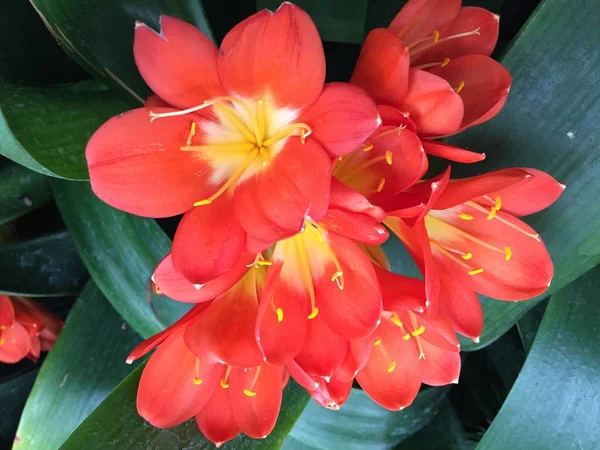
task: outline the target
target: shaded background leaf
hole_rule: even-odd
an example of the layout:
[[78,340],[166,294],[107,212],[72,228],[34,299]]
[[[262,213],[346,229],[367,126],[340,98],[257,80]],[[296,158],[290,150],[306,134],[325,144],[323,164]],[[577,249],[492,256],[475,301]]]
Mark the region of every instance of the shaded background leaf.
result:
[[52,198],[52,194],[48,178],[19,165],[7,162],[0,166],[0,224],[5,223],[19,217],[40,206]]

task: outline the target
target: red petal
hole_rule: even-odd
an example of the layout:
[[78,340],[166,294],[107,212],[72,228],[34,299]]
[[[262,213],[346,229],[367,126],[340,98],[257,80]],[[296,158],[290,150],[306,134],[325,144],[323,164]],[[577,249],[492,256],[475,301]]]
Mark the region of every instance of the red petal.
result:
[[452,60],[446,66],[431,68],[430,72],[444,79],[452,86],[456,87],[465,83],[459,94],[464,104],[464,116],[460,125],[460,130],[482,123],[490,119],[498,113],[505,102],[512,82],[512,78],[509,72],[500,64],[487,56],[481,55],[467,55]]
[[419,336],[421,340],[425,340],[431,344],[446,351],[455,352],[460,352],[460,347],[458,339],[454,330],[448,321],[439,313],[435,318],[425,312],[421,313],[415,312],[405,312],[398,315],[408,333],[416,332],[422,325],[424,330]]
[[213,301],[202,314],[189,322],[185,331],[185,341],[190,350],[199,357],[206,355],[213,361],[237,367],[249,367],[263,363],[263,357],[255,339],[255,326],[258,310],[258,298],[256,282],[257,269],[253,269],[234,287]]
[[425,311],[425,285],[423,281],[393,273],[376,265],[373,265],[381,287],[384,311],[396,312],[406,310],[410,310]]
[[[553,204],[560,196],[563,193],[566,186],[557,182],[553,177],[546,173],[535,169],[525,168],[521,168],[533,177],[526,183],[518,184],[493,192],[488,193],[487,197],[491,199],[495,202],[496,197],[500,197],[502,203],[501,210],[515,216],[525,216],[542,210]],[[481,197],[473,200],[483,206],[489,207],[491,204],[490,200]]]
[[246,235],[233,212],[233,204],[228,196],[222,196],[213,203],[195,208],[185,214],[176,231],[172,247],[173,263],[175,269],[191,282],[197,284],[203,284],[225,274],[234,267],[239,260],[246,246]]
[[373,344],[376,338],[372,335],[369,337],[357,340],[351,340],[348,352],[342,365],[336,372],[334,376],[343,382],[352,381],[356,375],[367,363],[374,347]]
[[28,359],[35,361],[38,359],[41,353],[41,345],[40,340],[38,336],[33,336],[31,339],[31,347],[29,352],[27,356]]
[[[213,188],[208,181],[212,171],[208,163],[202,159],[197,152],[181,151],[179,147],[184,146],[193,120],[199,124],[202,119],[195,115],[162,118],[150,123],[149,108],[140,108],[112,118],[96,131],[87,144],[86,153],[92,188],[101,199],[112,206],[133,214],[151,217],[165,217],[180,214],[192,208],[193,203],[212,194]],[[173,110],[164,108],[152,108],[157,114]]]
[[161,33],[159,34],[141,22],[136,22],[134,45],[134,54],[137,67],[149,87],[168,103],[178,108],[185,109],[201,104],[206,100],[217,96],[224,95],[224,91],[219,80],[216,59],[218,51],[212,41],[194,26],[177,18],[166,16],[160,16]]
[[475,292],[467,287],[462,285],[454,280],[444,273],[440,271],[439,275],[441,283],[440,294],[440,310],[443,315],[451,325],[455,331],[474,340],[478,340],[483,330],[484,320],[483,312],[477,296]]
[[367,395],[384,408],[397,411],[406,407],[412,403],[418,392],[421,384],[419,368],[417,363],[419,355],[418,349],[413,340],[404,341],[396,326],[386,320],[382,320],[377,333],[381,342],[374,348],[366,365],[357,375],[356,379]]
[[224,443],[236,437],[242,431],[235,421],[232,408],[230,404],[228,390],[218,386],[214,391],[208,402],[195,417],[196,423],[202,434],[219,448]]
[[389,236],[389,234],[383,225],[375,221],[370,217],[355,213],[342,211],[343,210],[330,209],[326,216],[318,223],[328,230],[337,234],[343,236],[356,242],[372,245],[379,245],[385,242]]
[[298,120],[309,125],[312,131],[311,135],[319,142],[332,158],[343,156],[354,150],[368,138],[377,128],[381,122],[374,102],[362,88],[345,83],[335,82],[326,84],[322,93],[317,100]]
[[486,156],[484,153],[478,153],[470,151],[457,147],[442,142],[427,140],[421,140],[422,146],[427,154],[453,161],[463,163],[476,163],[484,160]]
[[319,383],[304,371],[295,360],[289,360],[285,366],[286,368],[297,383],[308,391],[314,390],[319,387]]
[[334,177],[332,177],[329,204],[329,209],[339,209],[362,214],[369,216],[378,222],[382,222],[386,218],[387,214],[380,208],[371,204],[364,196],[344,184]]
[[[513,301],[529,299],[544,292],[548,287],[553,276],[553,265],[547,250],[536,232],[526,224],[508,214],[498,211],[491,220],[487,220],[488,211],[478,206],[474,207],[465,205],[442,211],[432,212],[436,219],[427,221],[427,228],[430,238],[449,248],[473,255],[471,259],[464,261],[458,257],[449,258],[448,251],[442,251],[441,247],[432,246],[437,261],[454,280],[480,293],[494,298]],[[474,218],[470,220],[462,220],[458,214],[468,214]],[[469,275],[470,272],[481,268],[483,272]]]
[[130,364],[143,356],[161,344],[177,330],[181,328],[200,313],[205,310],[209,303],[202,303],[194,306],[192,309],[176,322],[161,332],[145,340],[141,343],[137,345],[127,358],[127,363]]
[[266,99],[272,97],[277,106],[283,108],[299,109],[316,101],[322,90],[325,77],[325,60],[321,40],[314,24],[306,12],[290,3],[283,3],[275,13],[265,10],[258,12],[233,28],[225,37],[222,43],[218,67],[221,80],[227,90],[243,97]]
[[337,410],[345,403],[349,396],[352,388],[353,380],[345,381],[341,381],[335,374],[328,382],[324,378],[319,384],[319,388],[314,391],[311,391],[310,393],[315,402],[322,406],[326,407],[330,409]]
[[449,84],[444,78],[422,70],[411,68],[409,72],[409,84],[407,94],[399,108],[410,113],[410,118],[417,127],[419,136],[439,136],[451,134],[457,131],[463,122],[464,106],[460,95],[453,89],[459,86],[460,81],[455,85]]
[[421,338],[421,343],[425,357],[419,360],[419,366],[422,382],[432,386],[440,386],[453,383],[457,383],[459,377],[461,365],[460,353],[455,351],[447,351],[429,343],[429,342]]
[[295,234],[302,228],[306,215],[318,222],[325,214],[327,209],[331,175],[331,160],[320,145],[309,137],[303,145],[298,137],[292,137],[287,139],[282,149],[265,169],[255,176],[248,179],[237,186],[234,195],[234,205],[237,218],[247,233],[253,237],[270,244]]
[[[281,366],[275,366],[266,364],[259,367],[251,368],[247,370],[239,369],[234,369],[231,374],[231,379],[229,391],[229,397],[235,420],[244,434],[256,439],[264,438],[271,432],[275,424],[280,410],[282,398],[282,381]],[[261,372],[256,377],[257,369]]]
[[11,301],[9,297],[5,295],[0,295],[0,327],[5,327],[7,328],[13,325],[15,318],[15,314],[13,306]]
[[410,118],[408,113],[400,111],[395,107],[381,104],[377,106],[380,117],[382,120],[382,126],[392,126],[397,127],[401,126],[405,128],[414,133],[417,133],[417,129],[415,124]]
[[455,20],[459,13],[461,5],[461,0],[410,0],[400,11],[393,20],[389,27],[390,31],[396,34],[402,39],[409,44],[418,39],[432,34],[434,30],[438,30],[445,25],[450,23]]
[[252,264],[255,256],[245,252],[231,270],[218,277],[213,280],[201,285],[190,282],[185,277],[175,270],[173,266],[171,252],[158,264],[152,278],[156,289],[163,294],[177,301],[189,303],[198,303],[212,300],[235,285],[248,271],[248,265]]
[[296,363],[309,375],[315,377],[331,377],[334,373],[343,363],[348,350],[348,340],[335,333],[327,324],[320,314],[308,321],[308,332],[302,349],[295,359]]
[[351,79],[351,83],[363,88],[372,96],[376,103],[381,104],[399,105],[406,95],[408,83],[409,55],[407,47],[394,33],[382,28],[371,30],[364,43]]
[[517,168],[510,168],[489,172],[485,174],[473,177],[451,180],[440,194],[434,205],[434,209],[447,209],[466,202],[491,193],[497,191],[524,187],[530,183],[533,178],[526,170]]
[[[417,53],[411,61],[413,65],[418,65],[436,62],[442,62],[446,58],[454,59],[462,56],[474,54],[491,55],[498,39],[499,27],[499,16],[485,9],[477,7],[463,7],[454,21],[438,30],[440,42],[426,50]],[[479,29],[479,34],[475,34],[444,41],[442,40],[447,37],[469,32]]]
[[[137,395],[137,412],[157,428],[167,428],[178,425],[195,415],[208,401],[218,382],[223,366],[210,364],[201,359],[197,366],[196,358],[187,348],[183,339],[183,327],[173,333],[157,350],[151,357],[142,374]],[[194,379],[203,380],[200,384],[195,384]]]
[[17,363],[26,356],[27,356],[31,349],[32,343],[31,337],[25,327],[24,327],[16,321],[12,326],[0,331],[0,341],[3,345],[0,345],[0,362],[5,363]]
[[379,284],[371,262],[356,244],[343,237],[328,233],[326,239],[339,262],[343,276],[343,290],[339,287],[337,283],[331,279],[338,269],[332,263],[324,266],[314,258],[310,260],[312,274],[322,273],[317,279],[313,277],[317,302],[322,317],[333,331],[348,339],[354,339],[367,336],[373,332],[379,319],[382,309]]
[[146,100],[144,103],[144,107],[148,108],[165,107],[169,107],[171,106],[157,95],[155,94],[151,94]]
[[285,265],[280,262],[270,266],[265,289],[261,297],[256,324],[256,338],[268,363],[275,364],[282,364],[294,358],[300,351],[304,343],[307,333],[307,317],[310,313],[308,294],[302,285],[296,286],[280,274]]

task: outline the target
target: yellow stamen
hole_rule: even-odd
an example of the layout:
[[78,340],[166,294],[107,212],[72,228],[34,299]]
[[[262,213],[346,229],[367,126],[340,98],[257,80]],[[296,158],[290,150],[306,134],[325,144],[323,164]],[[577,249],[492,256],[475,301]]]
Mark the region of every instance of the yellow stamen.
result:
[[271,266],[272,264],[272,262],[270,261],[262,260],[258,260],[256,264],[259,266]]
[[484,269],[482,268],[476,268],[478,269],[474,269],[468,272],[468,275],[472,275],[471,276],[479,274],[484,272]]
[[[527,236],[532,238],[539,242],[541,242],[539,234],[531,234],[512,223],[508,221],[500,216],[496,215],[495,218],[506,225],[522,233]],[[466,203],[466,204],[483,213],[488,214],[487,210],[475,202],[470,201]]]
[[[385,155],[381,155],[368,160],[358,165],[351,170],[343,176],[338,177],[341,182],[345,182],[347,181],[357,174],[365,170],[378,162],[385,161],[389,164],[387,154],[388,150]],[[389,160],[390,162],[392,159],[390,155]]]
[[393,313],[390,318],[390,319],[395,325],[399,327],[403,327],[403,323],[402,322],[396,314],[397,313]]
[[4,345],[6,341],[7,340],[3,337],[1,337],[0,340],[0,346]]
[[434,33],[432,42],[422,47],[417,50],[412,50],[415,46],[432,38],[431,37],[425,38],[410,45],[408,48],[411,49],[410,56],[414,55],[430,48],[434,46],[450,40],[473,35],[480,35],[480,29],[479,27],[474,30],[445,37],[440,39],[438,34],[438,40],[435,39],[437,29]]
[[446,57],[443,62],[442,61],[441,67],[445,67],[446,66],[450,63],[451,59],[447,57]]
[[391,360],[389,365],[388,370],[387,368],[388,373],[392,373],[395,370],[396,366],[396,362],[395,360]]
[[496,210],[500,210],[502,206],[502,201],[500,197],[496,197],[495,200],[495,208]]
[[246,396],[252,397],[256,396],[257,393],[248,389],[244,389],[243,392]]
[[229,384],[228,379],[230,375],[232,368],[232,367],[228,365],[224,378],[220,380],[220,386],[224,389],[228,389],[230,385]]
[[[426,221],[434,221],[440,225],[444,227],[452,229],[453,232],[469,240],[486,248],[500,253],[504,253],[503,250],[488,243],[468,233],[463,230],[435,217],[430,214],[426,216]],[[481,210],[487,214],[489,212],[481,207]]]
[[365,147],[364,147],[363,151],[366,152],[370,151],[375,147],[371,144],[370,144]]
[[379,337],[374,343],[375,347],[376,346],[381,344],[381,340]]
[[253,397],[257,395],[257,392],[253,390],[255,385],[257,381],[262,367],[259,366],[257,369],[249,388],[243,390],[244,394],[250,397]]
[[257,143],[256,135],[250,131],[247,127],[230,108],[223,106],[219,104],[214,104],[213,108],[221,114],[231,122],[249,141],[253,143]]
[[217,192],[207,199],[201,200],[194,203],[194,206],[199,206],[206,205],[211,203],[221,195],[225,192],[238,181],[246,170],[257,156],[259,151],[256,147],[244,160],[234,174],[227,181]]
[[473,216],[470,215],[465,213],[460,213],[459,216],[461,219],[469,221],[473,219]]
[[470,253],[467,253],[461,256],[462,258],[462,259],[466,260],[470,260],[472,257],[472,253],[468,252]]
[[414,66],[415,69],[423,70],[426,69],[439,66],[441,67],[445,67],[450,62],[450,58],[445,58],[444,61],[440,62],[435,62]]
[[260,147],[262,144],[262,142],[265,136],[265,103],[262,99],[257,102],[256,127],[256,135],[257,143]]
[[197,377],[194,377],[193,379],[193,383],[196,385],[198,385],[202,384],[203,380]]
[[284,315],[283,314],[283,310],[280,308],[278,308],[276,309],[277,319],[280,324],[283,320]]
[[319,308],[315,307],[314,306],[311,312],[307,317],[309,320],[314,318],[318,315],[319,311]]
[[230,385],[223,379],[221,379],[220,382],[220,386],[224,389],[228,389]]
[[344,286],[343,281],[343,271],[337,271],[337,272],[333,274],[331,280],[336,282],[340,290],[343,290]]
[[386,150],[385,155],[385,159],[388,165],[392,165],[392,161],[393,155],[392,151],[388,150]]
[[384,186],[386,181],[385,178],[381,178],[379,183],[377,187],[377,192],[381,192]]
[[504,246],[505,254],[505,260],[507,261],[511,260],[512,256],[512,251],[510,247],[506,246],[505,248]]
[[254,149],[255,145],[251,143],[226,143],[222,144],[217,144],[195,145],[196,146],[187,145],[179,148],[184,151],[211,151],[216,150],[221,152],[232,151],[248,151]]
[[459,85],[455,90],[457,94],[461,92],[465,86],[465,82],[463,81],[461,81]]
[[280,129],[273,135],[270,138],[263,141],[263,146],[268,147],[272,145],[279,140],[290,136],[294,136],[298,135],[302,136],[302,132],[304,132],[304,137],[308,136],[312,131],[311,127],[304,123],[295,123],[288,126],[284,127]]
[[195,360],[195,377],[193,378],[193,382],[195,385],[199,385],[202,384],[203,380],[199,377],[200,369],[200,361],[197,357]]
[[411,335],[409,333],[405,333],[407,334],[403,335],[402,339],[406,341],[408,341],[410,339]]
[[298,248],[298,254],[300,261],[300,267],[302,275],[304,279],[306,289],[308,290],[311,307],[311,312],[307,319],[312,319],[318,315],[319,310],[316,306],[316,301],[314,289],[308,258],[306,247],[301,233],[294,237],[296,245]]
[[186,145],[188,146],[192,145],[191,144],[192,139],[196,132],[196,123],[194,122],[192,122],[190,130],[188,137],[186,141]]
[[492,207],[487,217],[487,220],[491,220],[496,216],[497,210],[495,207],[493,209]]
[[[466,268],[470,270],[471,266],[457,258],[455,255],[442,245],[434,240],[430,240],[430,243],[452,260],[456,262]],[[453,252],[456,253],[457,251]],[[462,254],[461,257],[463,256]]]
[[424,333],[425,329],[425,326],[422,325],[422,326],[412,332],[411,335],[417,337],[415,336],[419,336]]

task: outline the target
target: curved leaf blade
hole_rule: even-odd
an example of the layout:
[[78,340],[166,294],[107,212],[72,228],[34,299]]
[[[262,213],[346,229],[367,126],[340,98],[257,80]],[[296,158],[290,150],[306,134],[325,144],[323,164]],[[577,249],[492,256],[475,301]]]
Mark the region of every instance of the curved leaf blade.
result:
[[137,217],[117,210],[100,201],[92,192],[89,183],[83,183],[64,181],[53,179],[52,185],[55,198],[62,216],[72,236],[80,255],[92,278],[108,300],[130,326],[144,337],[148,337],[160,331],[175,321],[189,309],[191,305],[173,301],[164,296],[157,296],[150,290],[150,278],[156,265],[170,251],[171,241],[154,220]]
[[[135,404],[136,392],[144,365],[142,365],[123,381],[75,431],[60,449],[63,450],[78,450],[84,448],[88,450],[120,450],[124,448],[159,448],[163,450],[176,450],[184,448],[190,450],[214,450],[214,444],[202,436],[193,420],[169,429],[160,429],[152,427],[138,415]],[[221,448],[227,450],[275,449],[280,448],[282,441],[304,408],[309,397],[305,390],[291,380],[284,391],[284,398],[279,417],[274,430],[266,439],[256,440],[241,436],[225,444]]]
[[600,438],[598,419],[600,415],[600,387],[598,380],[600,337],[596,320],[600,315],[600,304],[597,300],[597,294],[600,288],[600,268],[596,268],[556,294],[552,295],[535,339],[523,368],[505,403],[477,448],[483,450],[514,448],[525,448],[532,450],[553,448],[559,443],[577,443],[578,448],[596,448]]
[[77,295],[87,279],[88,275],[69,234],[65,230],[50,235],[15,244],[0,247],[0,293],[11,295],[20,295],[32,297],[41,296],[47,297],[54,296]]
[[13,443],[15,431],[17,427],[19,414],[24,405],[38,372],[37,367],[12,379],[0,384],[0,417],[2,417],[2,421],[0,421],[0,448],[10,448]]
[[106,300],[93,282],[88,282],[70,313],[56,343],[44,361],[22,414],[13,449],[18,450],[37,450],[42,446],[47,449],[58,449],[70,434],[133,368],[124,362],[130,350],[141,341],[139,336],[125,325],[123,320]]
[[75,180],[84,180],[89,178],[85,157],[85,149],[87,142],[95,130],[109,118],[130,108],[127,103],[117,98],[107,90],[106,86],[94,81],[86,81],[58,87],[36,87],[12,84],[0,85],[0,154],[28,168],[44,175]]
[[0,168],[0,224],[6,223],[23,215],[37,208],[52,198],[52,194],[48,178],[19,165],[10,163]]

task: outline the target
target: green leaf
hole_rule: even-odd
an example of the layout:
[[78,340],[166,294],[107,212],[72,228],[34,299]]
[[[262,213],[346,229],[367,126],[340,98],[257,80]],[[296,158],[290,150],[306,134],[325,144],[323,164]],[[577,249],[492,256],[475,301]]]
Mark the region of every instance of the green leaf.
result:
[[[547,172],[568,186],[559,201],[547,210],[525,219],[544,239],[555,265],[555,277],[547,294],[556,292],[600,262],[600,202],[585,200],[600,198],[599,167],[597,161],[597,150],[600,145],[600,136],[597,131],[597,119],[600,115],[600,97],[595,95],[600,78],[596,63],[600,58],[600,49],[596,44],[600,38],[600,28],[596,26],[596,19],[600,14],[600,2],[587,2],[585,7],[575,8],[570,0],[546,0],[538,8],[501,61],[513,73],[514,81],[505,109],[499,115],[487,123],[470,129],[450,139],[450,143],[488,154],[485,162],[477,164],[457,166],[454,175],[472,175],[494,169],[517,166],[533,167]],[[526,302],[508,303],[484,299],[483,304],[486,324],[479,344],[464,341],[462,350],[473,350],[485,346],[508,330],[527,311],[541,301],[542,296]],[[576,50],[582,57],[577,58],[577,64],[572,64],[574,47],[571,43],[577,43]]]
[[[362,43],[364,36],[364,29],[367,7],[367,0],[331,0],[326,1],[316,0],[298,0],[293,3],[301,7],[309,13],[314,22],[317,27],[322,39],[326,41],[356,43]],[[256,0],[257,10],[266,8],[275,11],[281,4],[282,0]]]
[[23,215],[37,208],[52,198],[51,188],[48,178],[44,176],[13,163],[4,165],[0,169],[0,224],[6,223]]
[[30,0],[46,25],[65,51],[97,78],[141,104],[150,92],[138,72],[133,59],[133,42],[135,21],[139,20],[159,30],[159,15],[168,15],[178,17],[194,24],[208,36],[212,36],[200,1],[179,0]]
[[131,108],[127,103],[117,98],[107,90],[106,86],[94,81],[86,81],[59,87],[36,87],[6,84],[0,86],[0,154],[30,169],[42,174],[65,179],[84,180],[89,178],[85,157],[85,149],[87,142],[96,129],[112,116]]
[[[103,450],[131,448],[170,450],[184,449],[191,450],[214,450],[215,446],[202,436],[193,420],[169,429],[160,429],[152,427],[137,414],[135,403],[137,388],[144,364],[123,381],[75,431],[61,448],[61,450]],[[309,398],[305,390],[294,382],[290,381],[284,391],[284,398],[279,417],[274,430],[266,439],[254,440],[241,435],[220,448],[225,450],[276,449],[280,447],[284,438],[304,408]]]
[[4,382],[0,383],[0,416],[3,420],[0,420],[0,448],[5,449],[11,448],[20,413],[30,391],[38,371],[36,367],[26,372]]
[[170,251],[171,241],[154,220],[134,216],[114,209],[97,198],[91,190],[89,183],[85,183],[53,180],[52,184],[56,202],[82,259],[92,278],[109,301],[129,325],[144,337],[149,337],[174,322],[189,309],[191,305],[173,301],[164,296],[157,296],[151,291],[150,278],[157,264]]
[[505,403],[477,448],[481,450],[507,449],[514,448],[531,450],[568,447],[584,449],[596,448],[600,438],[598,419],[600,415],[600,386],[598,379],[600,336],[598,332],[598,318],[600,314],[598,295],[600,288],[600,268],[596,268],[575,282],[551,297],[538,332],[523,368]]
[[547,302],[540,303],[533,308],[518,321],[517,326],[521,339],[521,341],[526,353],[530,351],[532,345],[538,329],[544,315],[545,310],[547,306]]
[[50,235],[15,244],[0,247],[0,293],[11,295],[38,296],[54,296],[75,295],[79,293],[88,276],[69,234],[65,230]]
[[14,450],[58,449],[71,433],[119,383],[134,369],[125,363],[126,355],[141,341],[136,333],[127,327],[123,320],[106,300],[93,282],[89,282],[81,294],[70,313],[56,343],[44,361],[22,415],[18,430]]
[[353,389],[348,401],[337,411],[329,410],[313,402],[309,403],[304,412],[290,433],[293,438],[301,443],[314,448],[329,450],[333,442],[341,448],[352,450],[371,449],[390,449],[396,444],[419,430],[431,420],[437,411],[438,406],[448,392],[448,388],[428,388],[419,393],[413,404],[401,412],[388,411],[375,403],[361,389]]

